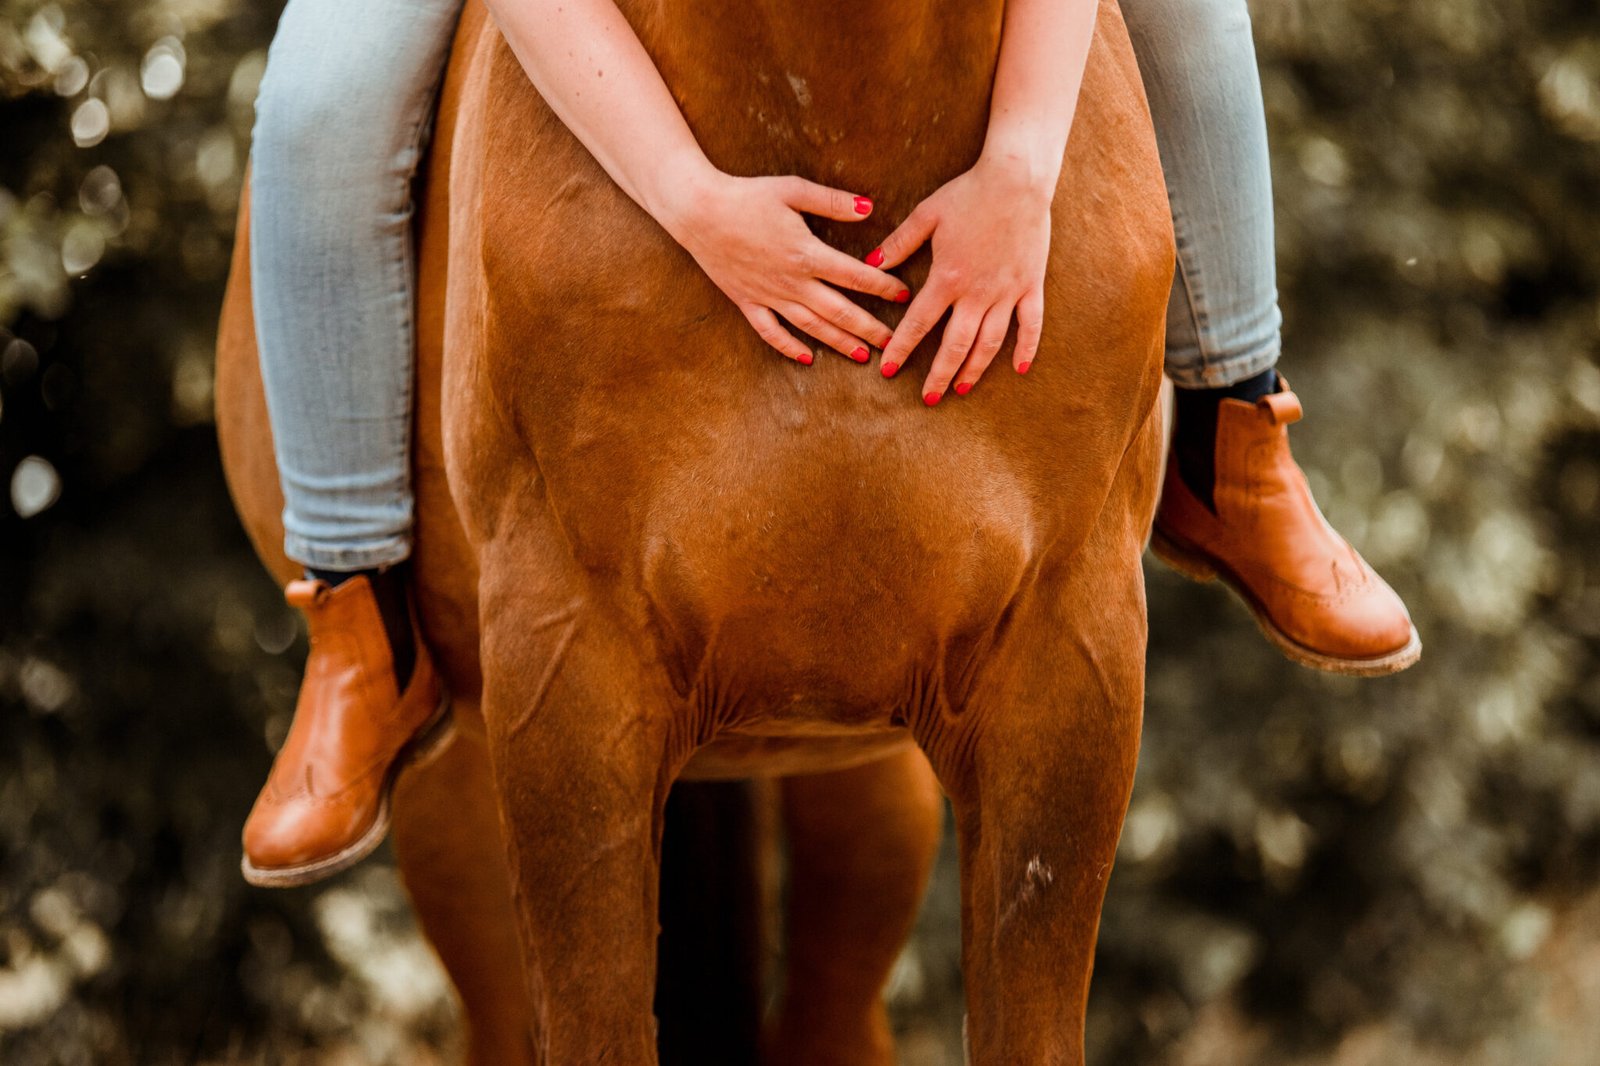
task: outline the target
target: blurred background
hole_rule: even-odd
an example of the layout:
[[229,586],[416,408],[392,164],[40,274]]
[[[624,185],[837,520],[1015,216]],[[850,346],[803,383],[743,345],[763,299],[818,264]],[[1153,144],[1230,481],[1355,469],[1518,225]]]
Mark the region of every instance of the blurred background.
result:
[[[1590,0],[1261,0],[1255,14],[1273,136],[1289,377],[1308,405],[1295,448],[1329,517],[1406,596],[1427,645],[1421,665],[1396,678],[1359,682],[1318,675],[1281,661],[1229,597],[1148,564],[1152,630],[1144,757],[1105,916],[1090,1018],[1091,1062],[1149,1066],[1394,1063],[1541,1066],[1595,1062],[1600,1029],[1600,12]],[[449,988],[414,928],[388,857],[322,886],[280,894],[246,889],[237,873],[239,827],[285,728],[305,648],[297,623],[251,555],[225,495],[212,428],[212,347],[254,97],[277,7],[230,0],[0,0],[0,1060],[7,1064],[447,1063],[460,1044]],[[947,846],[917,939],[899,963],[891,992],[907,1064],[943,1066],[961,1061],[955,855]]]

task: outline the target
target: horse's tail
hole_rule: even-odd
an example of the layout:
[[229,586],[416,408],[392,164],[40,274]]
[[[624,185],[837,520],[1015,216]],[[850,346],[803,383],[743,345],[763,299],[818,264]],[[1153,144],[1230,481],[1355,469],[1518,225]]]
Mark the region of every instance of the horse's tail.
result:
[[674,787],[666,807],[660,886],[660,934],[655,1008],[662,1066],[702,1066],[755,1066],[759,1059],[766,953],[762,855],[772,828],[757,787],[749,782],[682,782]]

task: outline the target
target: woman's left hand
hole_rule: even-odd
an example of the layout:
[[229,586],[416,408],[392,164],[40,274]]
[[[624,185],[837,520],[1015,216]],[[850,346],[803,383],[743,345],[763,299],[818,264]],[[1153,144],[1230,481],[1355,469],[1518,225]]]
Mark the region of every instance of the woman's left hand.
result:
[[1015,315],[1019,328],[1012,362],[1018,373],[1026,373],[1037,352],[1043,321],[1043,286],[1049,250],[1053,180],[1047,189],[1019,163],[986,157],[925,199],[866,261],[871,265],[891,270],[931,238],[933,254],[932,269],[882,353],[882,375],[892,377],[947,310],[952,313],[922,390],[924,403],[935,404],[953,384],[958,395],[966,395],[1001,349]]

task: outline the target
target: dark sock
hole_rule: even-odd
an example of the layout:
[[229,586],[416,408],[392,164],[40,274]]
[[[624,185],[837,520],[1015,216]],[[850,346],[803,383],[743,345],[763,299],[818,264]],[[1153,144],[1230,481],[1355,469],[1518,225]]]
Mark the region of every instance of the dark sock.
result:
[[1251,402],[1278,391],[1276,369],[1270,368],[1247,379],[1224,387],[1199,389],[1177,388],[1173,451],[1180,478],[1204,505],[1214,513],[1215,445],[1219,401],[1229,398]]
[[405,691],[415,667],[415,647],[406,592],[405,566],[401,564],[380,570],[334,571],[307,568],[307,575],[335,587],[356,576],[365,576],[369,579],[392,653],[397,684],[401,692]]

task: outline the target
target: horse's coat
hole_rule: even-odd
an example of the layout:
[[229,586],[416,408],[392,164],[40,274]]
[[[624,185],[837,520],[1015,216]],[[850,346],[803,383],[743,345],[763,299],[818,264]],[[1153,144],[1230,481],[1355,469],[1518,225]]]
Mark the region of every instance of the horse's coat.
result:
[[[892,1063],[878,994],[914,911],[937,837],[939,806],[928,764],[955,804],[962,848],[965,963],[975,1064],[1081,1062],[1084,1005],[1100,904],[1137,757],[1145,618],[1139,558],[1157,487],[1162,320],[1173,269],[1170,224],[1143,93],[1116,7],[1105,0],[1055,205],[1044,344],[1027,378],[993,368],[971,395],[928,410],[916,400],[917,373],[889,381],[842,359],[801,367],[774,356],[678,247],[612,183],[542,103],[476,4],[465,15],[448,77],[421,218],[416,567],[422,616],[457,698],[458,742],[402,785],[395,828],[408,886],[468,1009],[477,1062],[654,1062],[651,1004],[659,809],[677,776],[785,775],[794,867],[789,983],[772,1051],[779,1062]],[[928,0],[621,0],[711,160],[734,174],[796,173],[874,197],[874,222],[818,226],[828,241],[861,255],[923,197],[972,163],[981,146],[1001,22],[1001,0],[942,5]],[[225,460],[246,526],[280,578],[293,574],[281,552],[276,481],[255,359],[242,238],[221,337],[218,391]],[[926,252],[901,271],[913,288],[927,275]],[[515,922],[524,953],[506,949]]]

